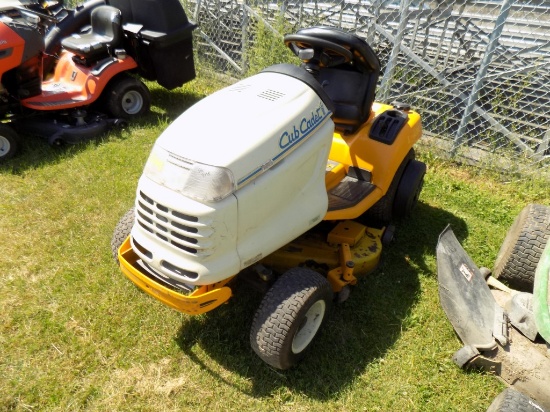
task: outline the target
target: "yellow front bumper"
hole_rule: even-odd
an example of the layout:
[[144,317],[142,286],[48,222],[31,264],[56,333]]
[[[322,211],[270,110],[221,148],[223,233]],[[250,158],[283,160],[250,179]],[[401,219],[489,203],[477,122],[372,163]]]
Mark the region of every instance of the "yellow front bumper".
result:
[[139,259],[138,255],[133,251],[129,236],[121,246],[118,251],[118,257],[121,269],[125,276],[129,278],[132,282],[142,290],[171,308],[190,315],[196,315],[208,312],[216,308],[228,300],[232,294],[231,289],[225,285],[233,278],[233,276],[215,284],[201,286],[188,295],[178,292],[163,285],[153,279],[142,272],[137,263]]

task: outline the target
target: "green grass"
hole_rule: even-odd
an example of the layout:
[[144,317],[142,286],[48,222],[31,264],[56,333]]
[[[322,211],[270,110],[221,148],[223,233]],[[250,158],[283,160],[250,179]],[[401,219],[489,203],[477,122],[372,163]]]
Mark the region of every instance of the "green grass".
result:
[[207,411],[216,410],[331,411],[484,411],[503,386],[493,377],[482,373],[465,373],[453,364],[450,357],[461,345],[440,307],[437,294],[435,248],[438,235],[449,222],[466,249],[479,265],[491,266],[506,231],[520,209],[529,202],[548,203],[547,183],[534,180],[505,182],[502,177],[449,163],[424,150],[421,154],[429,169],[420,203],[413,217],[399,226],[395,243],[385,250],[382,264],[373,274],[361,280],[348,301],[334,308],[327,326],[302,364],[287,372],[274,371],[261,362],[249,348],[248,335],[252,315],[261,297],[246,288],[239,289],[230,303],[206,315],[191,317],[179,314],[140,292],[122,276],[111,256],[109,241],[116,223],[133,202],[136,183],[155,138],[182,110],[220,86],[217,81],[200,72],[197,80],[171,93],[153,87],[153,112],[127,129],[86,144],[58,149],[50,148],[43,140],[27,137],[21,155],[0,168],[0,271],[2,281],[0,287],[0,411],[13,411]]

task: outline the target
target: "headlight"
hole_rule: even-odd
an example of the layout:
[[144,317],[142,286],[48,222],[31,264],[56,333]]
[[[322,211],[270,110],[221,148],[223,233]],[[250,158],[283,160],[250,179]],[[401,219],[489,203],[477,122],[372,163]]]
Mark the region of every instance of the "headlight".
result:
[[180,193],[185,196],[201,201],[211,202],[221,200],[233,193],[236,188],[235,181],[232,173],[229,169],[221,167],[213,166],[196,162],[176,156],[161,148],[155,145],[145,166],[144,175],[155,182]]

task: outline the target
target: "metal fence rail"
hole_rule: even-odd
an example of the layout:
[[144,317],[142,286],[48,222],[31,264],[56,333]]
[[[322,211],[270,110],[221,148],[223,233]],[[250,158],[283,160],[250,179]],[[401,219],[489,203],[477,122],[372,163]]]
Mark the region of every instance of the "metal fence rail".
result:
[[286,32],[313,25],[335,26],[357,34],[369,42],[379,55],[383,69],[376,100],[389,103],[395,100],[407,101],[422,115],[425,134],[432,137],[452,154],[480,162],[490,159],[509,166],[528,165],[547,166],[550,160],[550,3],[546,0],[429,1],[425,0],[361,0],[311,1],[187,0],[185,5],[189,15],[198,23],[197,52],[199,59],[215,69],[238,78],[248,73],[248,52],[258,40],[258,27],[267,28],[278,42],[282,37],[277,28],[284,22]]

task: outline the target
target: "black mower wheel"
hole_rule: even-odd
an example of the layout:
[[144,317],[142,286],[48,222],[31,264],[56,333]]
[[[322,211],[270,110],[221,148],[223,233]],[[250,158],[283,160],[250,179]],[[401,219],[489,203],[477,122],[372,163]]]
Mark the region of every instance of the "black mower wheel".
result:
[[507,283],[511,287],[520,291],[532,292],[533,288],[535,271],[546,243],[550,236],[550,207],[536,204],[528,204],[519,214],[510,228],[498,253],[493,272],[493,276]]
[[426,171],[426,165],[422,162],[413,159],[409,161],[405,169],[401,178],[395,195],[393,207],[393,216],[397,219],[402,219],[408,217],[418,202],[419,197],[423,187],[424,178]]
[[393,219],[394,202],[399,183],[404,172],[409,162],[415,159],[415,154],[414,149],[411,149],[404,158],[395,174],[389,187],[385,195],[361,216],[361,220],[369,224],[379,225],[384,226],[390,223]]
[[17,133],[9,126],[5,124],[0,124],[0,163],[4,161],[14,157],[18,150],[18,141],[19,139]]
[[395,233],[396,229],[395,226],[390,224],[391,225],[387,225],[382,235],[381,240],[383,246],[389,246],[395,239]]
[[132,228],[134,223],[135,217],[135,209],[136,208],[132,207],[124,214],[115,227],[111,242],[111,247],[112,255],[115,261],[118,262],[118,250],[123,243],[130,234]]
[[296,365],[304,356],[328,315],[333,300],[333,291],[327,279],[313,270],[307,268],[297,267],[291,269],[281,276],[268,291],[264,297],[253,319],[250,335],[251,346],[258,356],[265,362],[275,368],[284,370]]
[[124,76],[114,79],[106,92],[105,99],[105,104],[109,114],[116,118],[131,119],[135,119],[149,112],[151,100],[150,93],[145,84],[138,79],[128,76]]
[[487,410],[487,412],[545,412],[545,410],[529,397],[512,388],[507,388],[495,398]]

